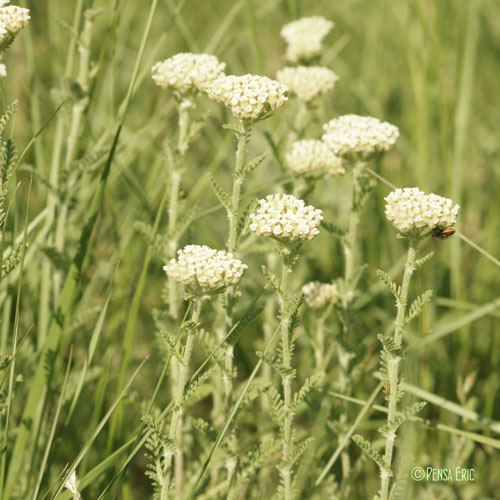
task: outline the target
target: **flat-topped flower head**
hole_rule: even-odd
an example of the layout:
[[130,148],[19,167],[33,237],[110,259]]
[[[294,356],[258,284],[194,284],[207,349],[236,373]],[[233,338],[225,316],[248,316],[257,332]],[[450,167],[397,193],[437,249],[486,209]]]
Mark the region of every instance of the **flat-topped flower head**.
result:
[[345,170],[342,159],[333,153],[324,142],[317,140],[301,140],[293,143],[291,148],[286,157],[286,163],[288,167],[300,175],[323,172],[327,175],[335,176],[344,174]]
[[171,87],[180,92],[184,93],[192,89],[203,91],[215,81],[219,78],[224,75],[225,63],[221,63],[216,56],[207,54],[180,53],[163,61],[156,63],[152,69],[152,79],[159,85],[165,88]]
[[375,118],[366,116],[360,116],[352,114],[348,114],[332,120],[323,126],[325,133],[322,138],[328,145],[335,154],[343,156],[354,156],[362,159],[366,159],[375,154],[387,151],[394,145],[399,136],[399,131],[397,127],[387,122],[382,122]]
[[247,268],[247,266],[227,252],[213,249],[207,246],[193,245],[188,245],[177,252],[177,259],[173,259],[163,268],[168,276],[176,281],[189,287],[193,292],[211,293],[221,291],[226,287],[234,285],[238,283]]
[[322,41],[335,24],[321,16],[303,17],[302,18],[284,25],[281,31],[281,36],[287,41],[286,59],[292,62],[296,62],[300,60],[306,60],[316,56],[320,53],[322,46]]
[[29,9],[23,8],[18,6],[6,5],[9,1],[0,1],[0,42],[9,35],[15,36],[27,25],[30,19]]
[[392,222],[396,229],[402,233],[406,233],[423,228],[434,229],[443,229],[451,227],[455,224],[459,208],[458,204],[453,205],[452,200],[433,194],[428,195],[416,188],[404,188],[392,191],[385,199],[386,203],[385,212],[386,217]]
[[256,212],[250,215],[250,230],[258,235],[265,236],[270,236],[286,242],[291,242],[311,240],[319,233],[318,228],[323,217],[321,210],[305,204],[303,200],[298,199],[291,195],[283,194],[272,194],[258,201],[259,206]]
[[233,115],[238,118],[248,120],[255,120],[270,112],[274,111],[284,105],[287,100],[287,87],[272,79],[262,76],[248,74],[243,76],[224,76],[214,82],[212,86],[207,89],[207,93],[210,98],[223,104],[230,109]]
[[314,281],[308,283],[302,287],[302,291],[304,294],[304,299],[307,306],[313,310],[317,310],[322,308],[327,305],[336,303],[339,299],[339,294],[337,286],[333,283],[322,283],[318,281]]
[[324,94],[333,88],[338,78],[337,74],[325,67],[313,66],[308,67],[304,66],[299,66],[295,67],[287,67],[277,72],[277,80],[288,87],[290,91],[296,95],[300,99],[307,102],[322,94]]

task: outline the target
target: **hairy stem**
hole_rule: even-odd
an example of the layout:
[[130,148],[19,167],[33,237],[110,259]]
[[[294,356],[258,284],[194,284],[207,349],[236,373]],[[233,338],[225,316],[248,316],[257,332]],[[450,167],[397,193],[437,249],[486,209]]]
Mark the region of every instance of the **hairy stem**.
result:
[[237,135],[237,146],[235,172],[233,178],[233,183],[231,201],[231,206],[228,214],[229,220],[229,225],[228,252],[233,253],[236,251],[237,229],[239,214],[239,209],[241,189],[245,175],[239,173],[245,164],[245,160],[246,144],[248,140],[250,131],[248,127],[243,120],[240,120],[240,129]]
[[[169,257],[174,259],[178,246],[178,237],[176,233],[178,219],[179,201],[179,195],[184,164],[184,158],[189,146],[189,135],[190,119],[189,110],[194,104],[189,100],[185,99],[178,103],[179,127],[177,150],[179,157],[175,156],[172,162],[171,171],[168,213],[168,232],[169,238],[168,249]],[[177,319],[179,312],[179,297],[178,286],[174,279],[168,277],[168,299],[169,313],[172,318]]]
[[[393,452],[396,435],[395,422],[397,414],[398,384],[399,386],[399,366],[401,358],[389,352],[388,369],[389,397],[387,420],[387,429],[384,459],[385,469],[381,469],[381,477],[380,500],[388,500]],[[394,342],[396,347],[400,347],[402,342],[402,337],[404,332],[408,293],[411,278],[415,270],[416,255],[418,243],[417,239],[411,238],[404,273],[400,296],[397,302],[397,313],[394,334]]]
[[289,327],[290,319],[286,313],[286,309],[288,298],[287,290],[288,276],[290,269],[288,259],[284,256],[282,266],[281,286],[283,295],[280,299],[280,326],[282,345],[282,364],[287,373],[282,378],[284,402],[284,411],[283,434],[282,438],[283,446],[283,464],[281,470],[284,486],[284,496],[285,500],[292,500],[291,475],[291,466],[290,461],[292,450],[292,436],[293,414],[291,407],[292,400],[291,385],[291,355],[290,348]]
[[[184,401],[184,393],[189,371],[189,365],[192,352],[195,335],[195,329],[201,312],[202,300],[196,299],[194,305],[191,320],[192,324],[188,330],[183,352],[182,359],[178,364],[177,382],[174,397],[174,408],[169,431],[169,439],[175,442],[175,462],[182,464],[182,420]],[[166,478],[162,484],[168,499],[168,492],[170,487],[170,483],[173,455],[166,456],[165,464]],[[175,498],[181,498],[182,478],[182,469],[176,466],[175,475]]]
[[349,226],[348,231],[343,241],[345,260],[345,271],[344,278],[347,296],[346,301],[348,306],[354,297],[354,287],[353,285],[355,265],[355,251],[358,225],[360,220],[359,215],[360,179],[364,164],[359,162],[353,166],[352,204],[349,219]]

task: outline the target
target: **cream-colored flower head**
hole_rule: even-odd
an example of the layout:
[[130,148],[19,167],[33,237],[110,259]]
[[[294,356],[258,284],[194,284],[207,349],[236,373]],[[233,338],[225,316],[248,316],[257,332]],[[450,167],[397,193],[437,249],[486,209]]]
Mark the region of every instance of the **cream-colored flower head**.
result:
[[416,188],[394,189],[385,199],[386,203],[385,212],[386,217],[392,222],[396,229],[402,233],[406,233],[416,229],[424,228],[435,229],[435,228],[442,229],[450,227],[455,224],[459,208],[459,204],[453,205],[452,200],[433,194],[428,195]]
[[0,1],[0,41],[4,39],[8,34],[15,35],[21,31],[28,23],[30,19],[29,9],[24,8],[17,6],[6,5],[9,1]]
[[323,38],[327,35],[335,24],[321,16],[313,16],[311,17],[305,17],[284,25],[281,31],[281,36],[287,41],[286,59],[292,62],[309,59],[319,54],[321,50]]
[[277,80],[288,87],[290,91],[296,95],[300,99],[307,102],[322,94],[324,94],[333,88],[339,77],[334,72],[325,67],[313,66],[308,67],[304,66],[299,66],[295,67],[287,67],[277,72]]
[[163,87],[171,87],[180,92],[184,93],[194,88],[203,91],[216,80],[224,75],[225,63],[221,63],[216,56],[207,54],[180,53],[163,61],[156,63],[152,69],[152,79],[159,85]]
[[200,290],[204,293],[209,293],[228,286],[235,285],[241,278],[247,268],[247,266],[227,252],[215,250],[207,246],[193,245],[188,245],[177,252],[177,259],[173,259],[163,268],[168,276],[180,283],[192,287],[195,291]]
[[339,299],[339,293],[337,287],[334,283],[322,283],[318,281],[314,281],[308,283],[302,287],[302,291],[304,294],[304,299],[308,307],[314,310],[320,309],[321,308],[328,304],[335,304]]
[[306,204],[303,200],[298,199],[291,195],[283,194],[268,195],[265,199],[258,200],[259,206],[256,212],[250,215],[250,230],[259,235],[264,236],[272,236],[281,240],[297,241],[311,240],[319,233],[318,228],[322,219],[322,211]]
[[322,138],[328,145],[333,152],[338,155],[345,156],[353,155],[366,158],[374,154],[387,151],[394,145],[399,136],[399,131],[397,127],[387,122],[382,122],[375,118],[371,117],[348,114],[332,120],[323,126],[325,133]]
[[279,108],[284,105],[287,100],[287,87],[269,78],[262,76],[248,74],[243,76],[224,76],[214,82],[212,86],[207,89],[207,93],[210,98],[223,104],[230,109],[234,116],[241,119],[254,120],[259,118],[266,114]]
[[293,143],[291,148],[286,157],[286,162],[287,166],[298,174],[308,174],[323,171],[328,175],[335,176],[345,174],[345,169],[341,158],[335,155],[324,142],[317,140],[301,140]]

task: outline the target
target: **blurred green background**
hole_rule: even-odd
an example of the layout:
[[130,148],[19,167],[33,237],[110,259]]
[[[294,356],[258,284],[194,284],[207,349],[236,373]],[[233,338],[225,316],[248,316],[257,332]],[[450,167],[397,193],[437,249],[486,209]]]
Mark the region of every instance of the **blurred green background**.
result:
[[[370,167],[398,187],[413,186],[448,197],[461,205],[456,229],[492,254],[500,257],[499,141],[500,105],[500,3],[494,0],[375,0],[300,1],[250,0],[160,0],[108,185],[104,205],[93,236],[77,307],[65,332],[65,345],[75,344],[75,360],[87,343],[117,260],[120,264],[94,374],[84,388],[92,405],[80,405],[78,416],[58,438],[58,448],[52,462],[62,467],[85,442],[85,422],[102,414],[112,401],[121,359],[121,340],[131,296],[137,284],[145,248],[144,239],[133,229],[136,221],[152,222],[164,186],[165,170],[164,141],[174,137],[177,117],[171,93],[154,85],[149,72],[154,63],[182,51],[213,53],[227,63],[227,74],[255,73],[273,77],[284,64],[285,43],[280,36],[281,26],[298,16],[321,15],[336,22],[325,41],[320,63],[336,71],[340,78],[335,90],[319,101],[304,136],[319,139],[322,123],[340,114],[351,113],[374,116],[399,126],[401,136],[394,150]],[[499,267],[456,236],[449,240],[426,243],[426,249],[436,254],[420,271],[411,286],[414,295],[432,287],[436,296],[407,334],[409,343],[444,330],[474,311],[478,318],[459,324],[441,338],[410,351],[406,363],[405,380],[489,418],[500,420],[500,329],[498,303],[485,312],[481,307],[499,298]],[[42,240],[27,260],[22,292],[21,332],[35,325],[18,363],[26,382],[30,380],[35,352],[42,345],[49,317],[41,317],[41,304],[47,301],[52,311],[57,297],[46,296],[40,286],[44,265],[64,273],[64,258],[71,258],[115,128],[149,10],[149,1],[83,1],[93,23],[90,51],[92,77],[76,157],[86,161],[69,205],[63,254],[49,259]],[[72,100],[79,98],[77,53],[69,72],[66,67],[76,0],[22,1],[31,11],[31,22],[4,58],[9,77],[2,81],[2,101],[20,100],[12,135],[21,151],[64,99],[60,113],[69,124]],[[356,324],[356,335],[366,355],[363,383],[352,389],[355,396],[365,400],[377,382],[372,375],[378,364],[377,333],[390,331],[395,313],[392,297],[378,284],[375,272],[379,267],[400,277],[404,245],[384,216],[384,198],[390,189],[380,182],[362,215],[360,260],[368,265],[362,284],[363,313]],[[183,184],[185,207],[195,206],[199,214],[182,241],[224,248],[227,220],[206,180],[209,171],[228,189],[234,157],[233,139],[221,126],[232,118],[220,107],[200,97],[197,112],[208,124],[189,150]],[[415,465],[475,467],[476,483],[467,485],[411,484],[407,498],[500,498],[499,451],[437,430],[411,425],[401,440],[415,454]],[[149,398],[162,365],[151,311],[165,307],[160,294],[165,280],[162,257],[156,256],[149,272],[134,339],[133,365],[150,353],[151,357],[125,403],[130,426],[138,425],[141,403]],[[279,159],[283,157],[287,131],[295,116],[297,104],[293,99],[271,119],[255,126],[249,149],[249,159],[267,151],[268,157],[245,184],[246,201],[276,191],[284,174]],[[43,212],[50,190],[47,186],[56,137],[54,118],[38,137],[17,174],[23,182],[10,222],[15,235],[21,228],[28,175],[34,175],[30,220]],[[326,282],[342,274],[342,255],[339,243],[325,231],[308,247],[292,282],[297,287],[313,278]],[[350,202],[349,177],[321,182],[307,200],[325,210],[325,219],[345,226]],[[251,372],[263,333],[261,317],[246,332],[235,351],[241,381]],[[260,271],[266,255],[255,253],[244,257],[249,266],[240,307],[242,311],[264,281]],[[429,404],[422,416],[460,428],[483,432],[483,428]],[[374,465],[366,463],[354,498],[365,498],[377,488],[378,475]],[[131,469],[130,494],[137,499],[147,486],[142,455]],[[11,315],[15,279],[2,286],[4,330]],[[107,456],[105,435],[92,448],[88,459],[91,466]],[[311,357],[297,353],[300,379],[309,374]],[[61,173],[61,190],[72,180],[71,172]],[[374,426],[377,415],[359,430],[366,435]],[[271,144],[278,145],[279,155],[274,155]],[[16,412],[23,410],[20,396]],[[160,404],[169,403],[166,392]],[[317,460],[328,460],[328,452]]]

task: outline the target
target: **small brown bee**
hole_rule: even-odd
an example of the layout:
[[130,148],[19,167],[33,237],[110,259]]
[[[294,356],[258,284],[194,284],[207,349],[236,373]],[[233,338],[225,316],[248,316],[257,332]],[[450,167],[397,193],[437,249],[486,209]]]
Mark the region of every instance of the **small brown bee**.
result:
[[455,229],[451,228],[441,228],[435,227],[437,228],[432,229],[432,235],[431,233],[432,238],[438,238],[442,240],[446,239],[454,235],[456,231]]

